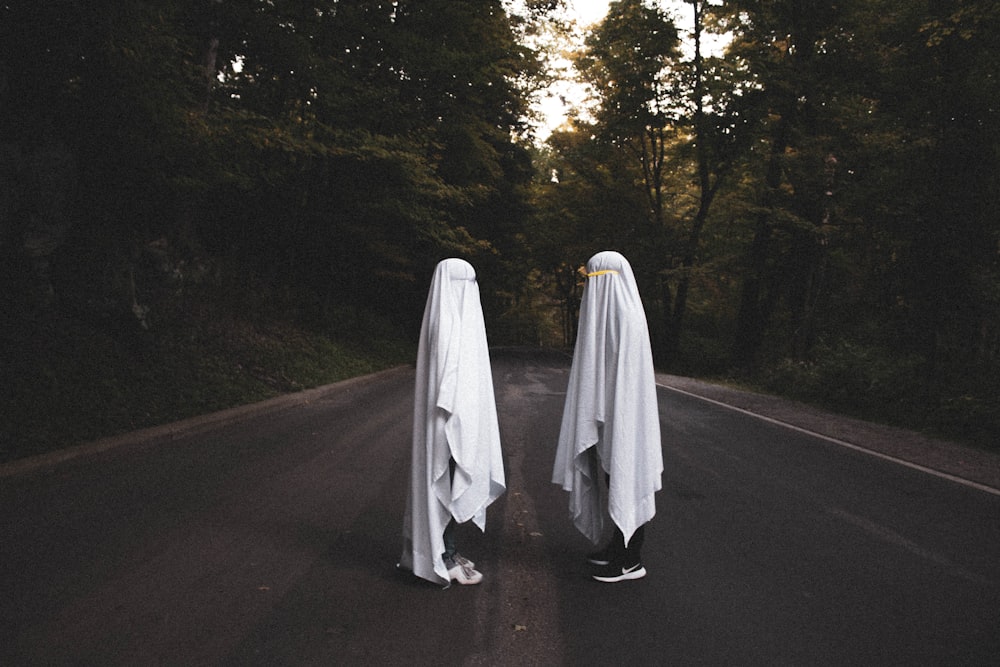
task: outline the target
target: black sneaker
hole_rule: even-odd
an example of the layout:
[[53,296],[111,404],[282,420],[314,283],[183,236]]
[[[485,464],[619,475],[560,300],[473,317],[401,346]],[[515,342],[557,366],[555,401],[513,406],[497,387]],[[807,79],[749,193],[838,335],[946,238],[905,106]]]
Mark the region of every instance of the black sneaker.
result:
[[622,581],[639,579],[646,576],[646,571],[641,562],[631,566],[611,565],[609,564],[603,567],[596,573],[592,575],[593,579],[602,582],[613,583]]

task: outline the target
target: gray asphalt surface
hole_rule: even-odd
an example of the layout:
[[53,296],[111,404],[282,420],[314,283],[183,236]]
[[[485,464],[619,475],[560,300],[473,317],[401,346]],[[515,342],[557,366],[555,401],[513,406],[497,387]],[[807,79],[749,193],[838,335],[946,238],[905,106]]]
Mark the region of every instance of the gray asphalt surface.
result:
[[[643,556],[649,577],[614,585],[591,582],[583,556],[589,546],[567,520],[566,494],[549,482],[568,370],[566,357],[537,351],[497,350],[494,372],[509,492],[489,510],[486,534],[463,526],[462,549],[486,575],[483,585],[442,590],[396,569],[411,429],[413,369],[402,368],[240,409],[109,440],[0,468],[0,664],[465,665],[694,665],[994,664],[1000,652],[1000,508],[993,456],[899,431],[838,418],[797,405],[670,376],[659,376],[666,473]],[[820,438],[779,422],[824,433]]]

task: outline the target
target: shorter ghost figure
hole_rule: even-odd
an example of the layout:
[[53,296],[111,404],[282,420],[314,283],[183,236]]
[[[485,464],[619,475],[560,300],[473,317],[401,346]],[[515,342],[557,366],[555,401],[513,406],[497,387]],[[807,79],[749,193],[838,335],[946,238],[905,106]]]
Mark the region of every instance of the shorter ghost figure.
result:
[[478,584],[482,578],[472,562],[458,554],[454,539],[455,525],[471,520],[484,532],[487,507],[506,490],[491,369],[483,315],[475,270],[464,260],[453,258],[440,261],[434,272],[424,312],[417,358],[410,481],[404,517],[403,548],[399,566],[422,578],[447,587],[453,580],[461,584]]

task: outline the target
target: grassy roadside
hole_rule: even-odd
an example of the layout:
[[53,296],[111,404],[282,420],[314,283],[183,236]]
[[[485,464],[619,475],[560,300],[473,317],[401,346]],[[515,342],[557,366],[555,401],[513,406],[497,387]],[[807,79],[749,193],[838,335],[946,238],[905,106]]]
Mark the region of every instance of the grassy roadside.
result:
[[49,312],[4,331],[3,350],[4,387],[0,394],[0,462],[7,462],[112,435],[200,415],[381,370],[398,364],[413,363],[416,346],[401,339],[370,334],[339,335],[327,327],[306,327],[278,319],[262,320],[241,315],[239,308],[223,312],[205,303],[172,315],[168,323],[142,331],[130,322],[118,327]]

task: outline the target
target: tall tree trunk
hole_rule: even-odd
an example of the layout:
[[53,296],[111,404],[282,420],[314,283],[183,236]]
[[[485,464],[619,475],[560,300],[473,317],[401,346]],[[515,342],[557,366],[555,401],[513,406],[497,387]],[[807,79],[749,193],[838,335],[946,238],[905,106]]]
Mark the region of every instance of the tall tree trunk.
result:
[[707,221],[711,206],[722,180],[722,176],[718,171],[714,174],[710,163],[709,134],[704,106],[705,90],[705,80],[704,63],[701,44],[705,6],[704,0],[695,0],[691,3],[694,13],[693,39],[694,43],[693,65],[694,77],[692,94],[695,106],[693,119],[699,193],[699,207],[695,215],[680,261],[681,270],[672,306],[668,303],[664,309],[666,324],[665,357],[668,362],[676,359],[679,353],[687,300],[691,284],[691,269],[695,266],[702,232]]
[[785,113],[776,120],[773,128],[761,209],[757,216],[753,238],[748,252],[746,274],[744,278],[733,346],[733,361],[736,367],[749,371],[755,367],[775,298],[770,265],[772,228],[771,218],[782,176],[781,161],[788,144],[788,135],[790,123]]

